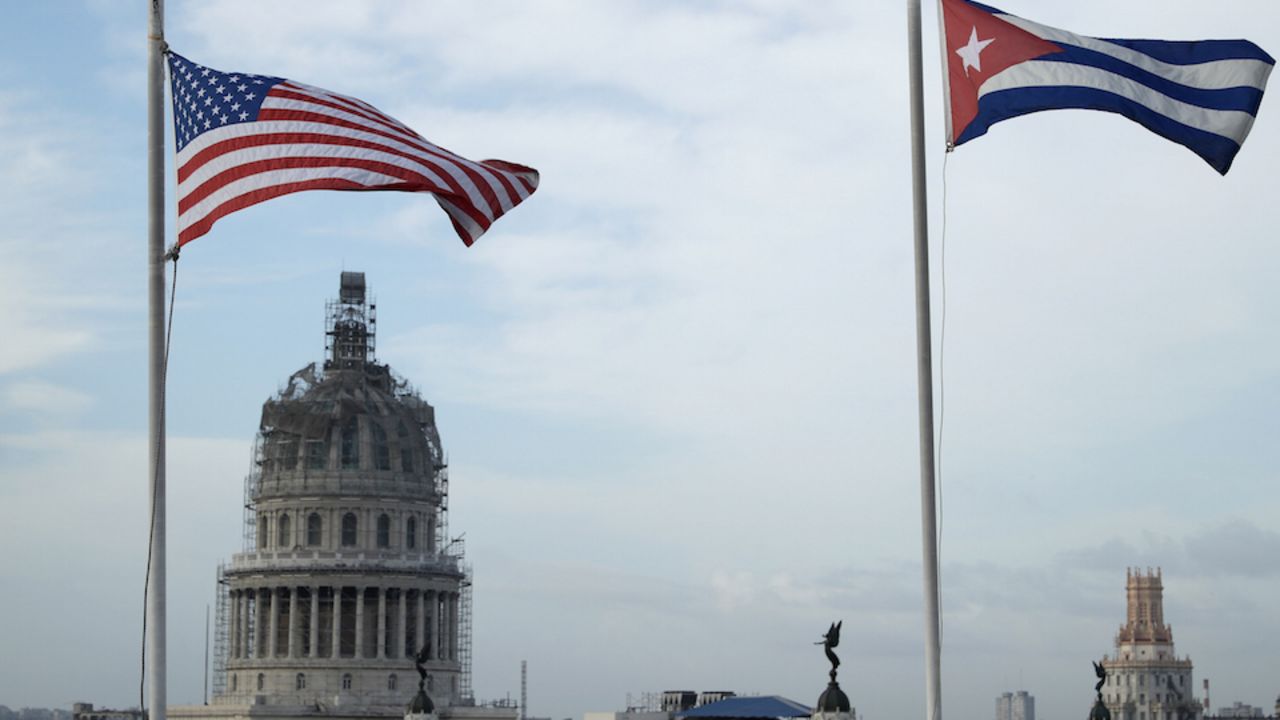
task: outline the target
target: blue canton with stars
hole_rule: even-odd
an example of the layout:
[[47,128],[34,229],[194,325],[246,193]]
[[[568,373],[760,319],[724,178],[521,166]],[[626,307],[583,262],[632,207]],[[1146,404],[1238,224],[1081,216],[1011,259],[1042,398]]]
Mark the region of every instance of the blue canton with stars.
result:
[[181,152],[185,146],[204,132],[217,128],[256,120],[267,92],[284,78],[244,73],[224,73],[195,63],[173,52],[168,52],[177,151]]

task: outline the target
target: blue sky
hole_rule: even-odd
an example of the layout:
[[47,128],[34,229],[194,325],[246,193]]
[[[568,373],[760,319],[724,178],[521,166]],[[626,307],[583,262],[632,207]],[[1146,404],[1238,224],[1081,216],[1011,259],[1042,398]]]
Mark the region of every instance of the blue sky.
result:
[[[276,74],[365,98],[459,154],[527,163],[543,172],[540,190],[468,250],[429,197],[395,194],[303,193],[228,216],[181,257],[170,379],[170,701],[200,701],[204,617],[218,563],[240,548],[240,495],[262,401],[323,350],[323,309],[343,269],[364,271],[379,302],[379,357],[414,382],[436,409],[453,476],[452,532],[466,532],[475,574],[475,690],[486,698],[518,693],[520,660],[530,661],[530,713],[560,718],[623,706],[627,693],[682,687],[778,693],[811,703],[825,685],[825,661],[811,644],[832,620],[844,618],[842,685],[868,720],[920,713],[922,677],[912,284],[904,13],[900,3],[809,2],[272,3],[265,9],[233,1],[168,4],[167,39],[178,52],[219,69]],[[1280,554],[1278,272],[1273,177],[1280,123],[1269,98],[1229,176],[1120,117],[1084,112],[1044,113],[1003,123],[948,159],[945,244],[937,43],[925,38],[936,331],[945,281],[943,512],[944,699],[947,716],[980,720],[1001,691],[1027,688],[1049,720],[1088,711],[1092,660],[1112,650],[1127,566],[1162,566],[1177,646],[1214,685],[1214,704],[1274,702]],[[0,33],[0,292],[8,317],[0,363],[0,608],[0,702],[9,705],[134,704],[145,534],[145,3],[12,3]],[[1007,3],[1002,9],[1087,35],[1181,39],[1242,36],[1280,52],[1280,12],[1271,1]]]

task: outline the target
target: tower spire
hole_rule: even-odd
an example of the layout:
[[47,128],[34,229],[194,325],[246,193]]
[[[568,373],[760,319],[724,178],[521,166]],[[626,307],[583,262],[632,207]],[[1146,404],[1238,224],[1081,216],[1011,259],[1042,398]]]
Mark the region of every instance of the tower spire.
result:
[[374,353],[376,333],[376,305],[368,300],[364,273],[343,271],[341,275],[339,297],[327,303],[327,316],[326,369],[361,369],[368,363],[374,361]]

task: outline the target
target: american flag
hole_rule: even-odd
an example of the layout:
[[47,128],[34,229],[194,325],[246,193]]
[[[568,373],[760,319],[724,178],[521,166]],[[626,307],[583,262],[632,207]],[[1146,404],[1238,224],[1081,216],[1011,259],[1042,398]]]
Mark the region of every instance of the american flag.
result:
[[272,198],[304,190],[393,190],[432,193],[451,219],[459,236],[469,247],[493,222],[533,193],[540,179],[537,170],[501,160],[470,161],[427,141],[409,127],[360,100],[278,77],[216,71],[169,51],[178,174],[178,246],[206,234],[220,217]]

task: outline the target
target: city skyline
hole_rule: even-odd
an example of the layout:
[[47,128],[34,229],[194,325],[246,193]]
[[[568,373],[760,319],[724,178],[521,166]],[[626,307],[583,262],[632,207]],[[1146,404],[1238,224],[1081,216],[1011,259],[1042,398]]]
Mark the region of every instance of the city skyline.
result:
[[[169,374],[169,702],[200,701],[205,604],[212,603],[217,564],[240,546],[242,491],[263,402],[293,370],[321,357],[324,305],[339,270],[364,271],[379,306],[378,358],[408,378],[435,409],[451,468],[451,521],[475,567],[475,690],[482,699],[518,695],[520,661],[529,660],[530,713],[559,719],[619,707],[628,693],[686,687],[758,691],[812,704],[825,684],[826,661],[812,644],[833,621],[843,620],[841,685],[865,720],[919,716],[923,675],[904,9],[896,3],[658,2],[315,3],[168,2],[167,38],[176,50],[215,67],[275,74],[361,97],[464,156],[512,158],[542,171],[540,190],[471,248],[464,248],[430,197],[307,192],[235,213],[182,252]],[[1009,120],[947,158],[945,236],[939,55],[929,36],[925,56],[935,309],[940,389],[943,716],[979,720],[1014,682],[1035,694],[1041,720],[1085,715],[1093,698],[1091,661],[1111,651],[1124,614],[1125,567],[1163,567],[1166,617],[1220,706],[1236,700],[1269,709],[1277,695],[1280,489],[1277,246],[1271,172],[1280,151],[1280,116],[1265,98],[1251,136],[1225,179],[1190,153],[1110,114],[1059,111]],[[11,311],[0,367],[0,538],[5,599],[0,605],[0,704],[47,707],[136,705],[145,542],[144,3],[84,2],[14,4],[0,33],[0,296]],[[1237,0],[1214,10],[1193,2],[1005,2],[1001,9],[1094,36],[1184,39],[1244,37],[1280,53],[1280,11],[1271,0]]]

